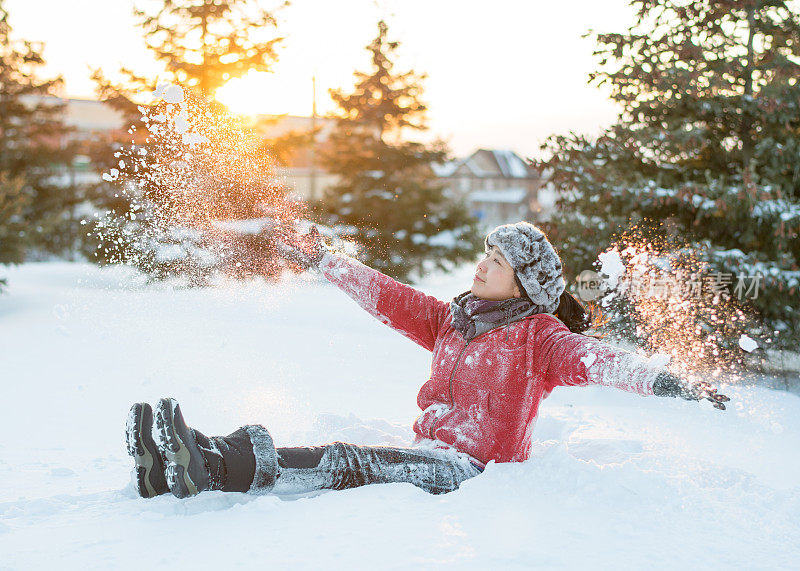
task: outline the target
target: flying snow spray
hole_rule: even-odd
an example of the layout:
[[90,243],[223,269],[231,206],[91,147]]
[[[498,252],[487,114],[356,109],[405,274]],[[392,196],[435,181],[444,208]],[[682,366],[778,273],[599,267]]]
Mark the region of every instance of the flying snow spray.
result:
[[583,276],[583,286],[598,303],[611,330],[623,337],[634,340],[645,349],[666,356],[671,372],[685,378],[727,384],[742,381],[746,366],[759,348],[758,338],[761,332],[754,316],[731,290],[735,288],[735,283],[722,283],[719,276],[702,257],[702,251],[694,246],[669,244],[666,239],[643,238],[643,233],[633,228],[598,257],[599,280],[589,281],[592,276]]
[[176,85],[162,84],[152,94],[152,104],[139,106],[140,120],[130,128],[131,142],[114,153],[115,164],[102,178],[114,188],[114,197],[105,211],[95,215],[92,231],[98,243],[96,255],[102,262],[130,264],[156,278],[176,276],[186,278],[191,284],[203,284],[210,274],[219,271],[239,277],[255,274],[274,279],[290,265],[278,254],[271,236],[275,228],[295,228],[303,211],[302,204],[290,198],[286,187],[276,172],[276,165],[259,137],[220,106]]

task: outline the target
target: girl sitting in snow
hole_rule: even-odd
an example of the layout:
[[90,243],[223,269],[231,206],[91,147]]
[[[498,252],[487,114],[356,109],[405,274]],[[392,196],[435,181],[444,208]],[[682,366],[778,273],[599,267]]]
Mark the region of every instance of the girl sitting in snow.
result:
[[372,315],[433,353],[431,374],[416,398],[422,412],[413,425],[416,438],[413,448],[362,446],[337,442],[325,446],[276,449],[268,431],[260,425],[246,426],[225,437],[208,437],[187,425],[175,399],[160,399],[155,411],[156,442],[151,434],[154,413],[147,403],[133,404],[127,421],[127,449],[135,461],[138,493],[144,498],[170,492],[181,499],[208,490],[286,494],[325,489],[343,489],[376,483],[409,482],[433,494],[452,492],[466,479],[479,475],[488,461],[515,462],[527,460],[539,403],[557,386],[607,385],[643,395],[679,396],[691,401],[706,398],[723,411],[729,399],[705,383],[685,383],[669,373],[652,368],[642,356],[609,346],[582,333],[588,326],[585,310],[565,289],[560,258],[539,227],[523,222],[497,227],[485,238],[486,256],[478,265],[471,289],[448,304],[415,290],[324,246],[315,230],[291,248],[292,257],[307,268],[315,267]]

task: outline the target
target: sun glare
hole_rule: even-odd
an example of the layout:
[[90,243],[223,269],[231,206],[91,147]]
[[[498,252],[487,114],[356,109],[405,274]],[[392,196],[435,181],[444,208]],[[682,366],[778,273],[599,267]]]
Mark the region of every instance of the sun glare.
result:
[[232,112],[247,115],[256,115],[260,114],[277,115],[285,114],[296,115],[310,115],[312,107],[312,78],[294,78],[290,81],[275,74],[251,71],[240,78],[230,80],[215,92],[215,98]]

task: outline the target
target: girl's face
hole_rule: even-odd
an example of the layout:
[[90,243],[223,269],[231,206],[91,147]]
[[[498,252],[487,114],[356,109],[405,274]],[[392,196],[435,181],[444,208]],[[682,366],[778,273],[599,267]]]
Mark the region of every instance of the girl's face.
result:
[[480,298],[488,300],[503,300],[522,296],[514,278],[514,271],[496,246],[492,246],[487,252],[483,260],[478,264],[471,289],[471,293]]

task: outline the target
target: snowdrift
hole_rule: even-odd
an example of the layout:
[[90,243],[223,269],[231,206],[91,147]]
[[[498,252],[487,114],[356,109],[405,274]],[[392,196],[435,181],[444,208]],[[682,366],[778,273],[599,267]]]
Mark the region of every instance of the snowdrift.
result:
[[[141,277],[124,269],[46,262],[10,269],[8,294],[0,297],[0,348],[3,397],[0,407],[0,569],[75,568],[213,568],[475,568],[792,568],[800,558],[800,400],[796,395],[754,387],[726,387],[730,409],[721,413],[705,403],[641,397],[602,387],[557,389],[541,406],[532,459],[522,464],[490,464],[484,473],[446,496],[431,496],[407,484],[381,485],[295,498],[209,492],[182,501],[168,495],[145,501],[135,496],[123,435],[129,404],[171,395],[180,401],[188,422],[209,434],[227,434],[243,424],[260,422],[270,429],[278,446],[313,444],[336,440],[368,444],[409,445],[417,393],[430,367],[427,353],[365,314],[341,292],[311,276],[296,276],[278,285],[221,282],[212,288],[182,289],[170,284],[145,285]],[[443,300],[468,288],[472,267],[430,279],[420,287]]]

